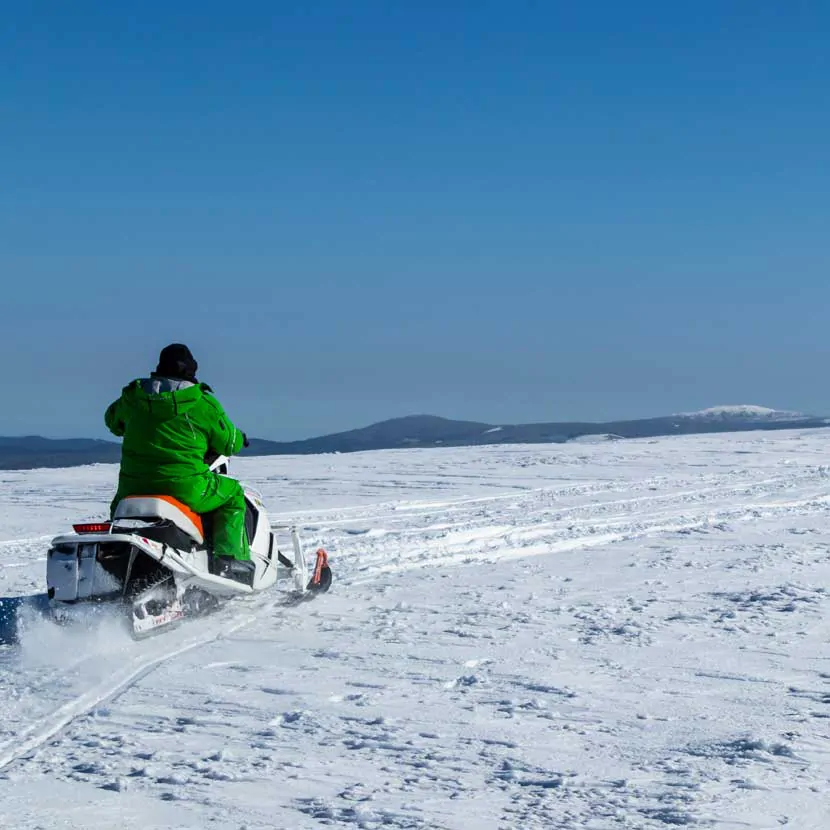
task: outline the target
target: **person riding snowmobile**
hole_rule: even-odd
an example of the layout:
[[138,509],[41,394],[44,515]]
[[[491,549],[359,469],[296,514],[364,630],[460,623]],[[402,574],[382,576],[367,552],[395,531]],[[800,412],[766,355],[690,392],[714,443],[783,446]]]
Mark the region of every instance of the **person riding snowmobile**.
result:
[[242,487],[236,480],[210,472],[206,457],[210,454],[232,456],[248,445],[247,437],[230,420],[209,386],[196,380],[198,365],[187,345],[174,343],[161,350],[156,370],[149,377],[134,380],[123,389],[121,396],[108,407],[105,414],[106,427],[116,436],[123,437],[122,454],[117,492],[111,506],[112,515],[119,501],[128,496],[147,495],[168,495],[180,501],[199,514],[213,514],[213,553],[220,558],[219,575],[250,582],[253,569],[245,527],[245,501]]

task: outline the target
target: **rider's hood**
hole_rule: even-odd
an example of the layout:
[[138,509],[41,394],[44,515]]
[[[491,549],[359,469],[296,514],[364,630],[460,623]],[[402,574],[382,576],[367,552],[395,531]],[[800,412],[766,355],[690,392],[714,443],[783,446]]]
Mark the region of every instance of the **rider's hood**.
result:
[[136,380],[134,387],[134,392],[136,400],[146,405],[153,415],[160,420],[165,420],[185,413],[200,401],[203,396],[203,385],[181,380],[161,377],[152,377]]
[[152,376],[141,380],[142,389],[148,394],[157,395],[166,392],[180,391],[197,385],[189,381],[171,378],[156,376]]

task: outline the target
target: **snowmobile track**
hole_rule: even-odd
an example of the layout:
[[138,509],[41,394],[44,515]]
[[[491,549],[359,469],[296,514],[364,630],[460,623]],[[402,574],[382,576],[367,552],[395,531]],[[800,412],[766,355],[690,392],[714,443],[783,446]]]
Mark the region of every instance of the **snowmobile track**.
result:
[[34,752],[76,720],[92,711],[95,707],[113,700],[161,665],[174,658],[217,641],[232,633],[241,630],[255,621],[256,615],[252,614],[219,632],[214,631],[161,653],[134,660],[106,680],[64,704],[44,719],[20,731],[13,739],[0,746],[0,772],[16,761]]

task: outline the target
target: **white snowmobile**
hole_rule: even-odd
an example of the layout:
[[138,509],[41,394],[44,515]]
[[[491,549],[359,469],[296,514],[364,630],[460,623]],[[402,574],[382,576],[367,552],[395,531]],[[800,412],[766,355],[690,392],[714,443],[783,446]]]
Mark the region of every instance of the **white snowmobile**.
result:
[[[150,635],[178,622],[214,609],[223,599],[265,591],[283,580],[291,580],[294,594],[300,598],[327,591],[333,581],[325,550],[318,549],[314,566],[310,568],[296,526],[270,526],[260,494],[245,487],[246,514],[245,524],[250,546],[251,562],[237,562],[214,556],[210,546],[210,516],[199,516],[172,497],[155,495],[125,497],[116,507],[112,521],[73,525],[74,533],[53,538],[47,558],[47,596],[56,617],[78,603],[101,602],[120,602],[126,605],[135,638]],[[291,559],[278,550],[275,530],[284,532],[290,540],[293,555]],[[209,469],[227,476],[228,458],[216,457]]]

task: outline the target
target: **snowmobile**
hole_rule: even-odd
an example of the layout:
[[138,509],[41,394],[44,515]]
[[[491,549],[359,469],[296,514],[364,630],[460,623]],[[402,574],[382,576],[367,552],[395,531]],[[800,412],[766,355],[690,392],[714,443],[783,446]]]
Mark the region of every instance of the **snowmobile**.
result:
[[[250,547],[250,562],[234,562],[214,555],[211,546],[211,517],[198,515],[176,499],[161,495],[128,496],[117,504],[111,521],[74,524],[74,533],[53,538],[47,557],[47,596],[55,619],[71,617],[71,607],[93,603],[122,603],[126,609],[134,638],[141,638],[160,631],[190,616],[198,616],[215,609],[226,599],[265,591],[286,580],[291,582],[294,595],[302,599],[327,591],[333,579],[326,552],[319,548],[312,568],[306,557],[296,525],[271,526],[259,493],[244,487],[246,507],[245,525]],[[209,464],[212,472],[228,475],[228,457],[218,456]],[[292,557],[284,555],[277,547],[277,530],[290,538]]]

